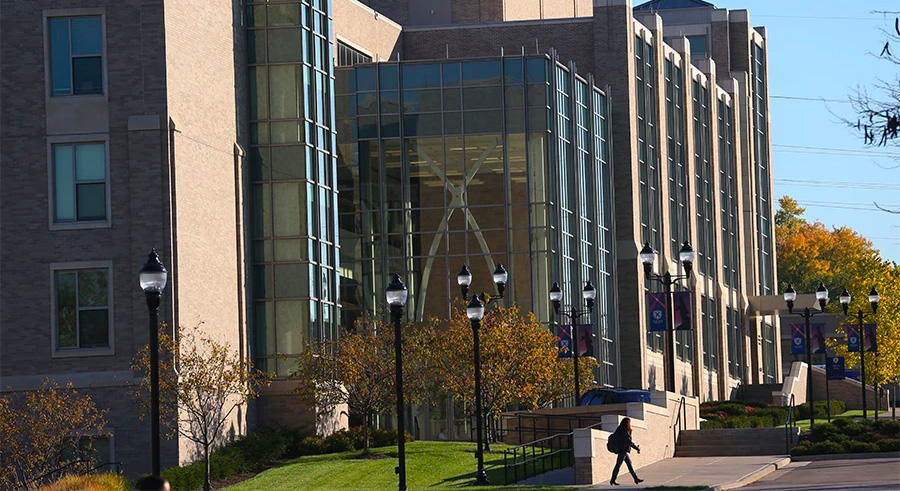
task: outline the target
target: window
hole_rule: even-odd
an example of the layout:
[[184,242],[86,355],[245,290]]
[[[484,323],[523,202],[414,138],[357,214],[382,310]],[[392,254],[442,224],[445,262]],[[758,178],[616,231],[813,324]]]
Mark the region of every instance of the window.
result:
[[686,36],[690,44],[691,59],[694,60],[708,58],[708,50],[707,35],[697,35],[695,36]]
[[91,467],[113,462],[112,435],[101,435],[99,436],[83,436],[75,440],[75,438],[68,438],[61,451],[60,455],[59,462],[72,462],[78,460],[91,460]]
[[338,40],[337,47],[337,66],[348,66],[357,64],[368,63],[372,62],[372,58],[364,53]]
[[103,92],[102,27],[101,16],[87,16],[83,17],[58,17],[49,19],[51,95],[67,95],[98,94]]
[[56,351],[111,347],[111,303],[109,282],[110,268],[108,263],[83,263],[83,269],[69,269],[62,266],[53,269],[53,298],[54,342]]
[[106,152],[104,143],[78,143],[76,144],[56,144],[52,146],[53,172],[53,223],[97,221],[107,220],[107,191]]

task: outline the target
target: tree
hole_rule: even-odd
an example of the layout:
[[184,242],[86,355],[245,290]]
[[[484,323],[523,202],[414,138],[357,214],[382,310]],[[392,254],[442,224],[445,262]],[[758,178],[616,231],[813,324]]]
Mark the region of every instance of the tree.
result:
[[364,455],[369,455],[369,428],[373,416],[393,408],[395,385],[395,367],[393,327],[381,319],[371,316],[365,316],[356,321],[354,330],[345,330],[340,338],[307,345],[290,377],[300,382],[295,392],[310,408],[314,409],[319,417],[332,414],[339,404],[347,404],[349,410],[363,416],[364,422]]
[[[888,144],[897,144],[900,131],[900,72],[891,80],[875,80],[870,88],[860,87],[850,97],[852,107],[857,116],[856,121],[844,120],[845,123],[861,135],[864,139],[864,144],[875,146],[884,146]],[[895,17],[893,29],[883,30],[884,36],[884,45],[878,47],[878,58],[900,67],[900,17]],[[898,14],[898,12],[880,12],[884,14]]]
[[[90,395],[83,395],[74,389],[71,382],[61,389],[58,383],[46,378],[38,390],[0,398],[0,481],[0,489],[11,489],[25,486],[34,480],[54,470],[80,460],[94,461],[92,437],[97,437],[104,428],[107,410],[98,410]],[[88,470],[95,466],[89,465]]]
[[[496,415],[508,405],[521,404],[528,407],[538,407],[548,404],[554,397],[572,389],[560,383],[566,363],[557,360],[557,338],[542,324],[537,321],[532,313],[522,316],[517,306],[506,308],[497,306],[488,310],[481,322],[482,404],[485,415]],[[474,386],[473,330],[464,309],[456,309],[449,320],[432,319],[423,329],[429,348],[421,353],[427,357],[435,379],[442,382],[444,391],[462,399],[471,409],[475,399]],[[571,380],[573,371],[569,370],[564,380]],[[585,366],[590,364],[585,357]]]
[[[572,358],[559,358],[553,365],[551,377],[545,381],[544,388],[532,407],[537,408],[543,408],[574,394],[575,387],[574,380],[574,364]],[[593,357],[587,357],[581,356],[579,360],[579,377],[580,387],[590,388],[596,385],[594,378],[594,370],[599,366],[599,362]]]
[[[180,435],[201,447],[205,463],[204,490],[211,490],[210,475],[210,449],[222,440],[224,427],[235,410],[257,396],[260,389],[270,384],[275,375],[263,371],[255,370],[251,361],[245,358],[228,344],[203,335],[198,326],[192,329],[178,328],[177,341],[166,332],[166,326],[162,323],[159,335],[160,423],[168,429],[168,436]],[[139,416],[143,419],[149,411],[150,373],[149,346],[144,346],[132,362],[131,369],[145,375],[132,395],[140,409]]]
[[829,230],[820,222],[808,223],[802,216],[804,210],[798,207],[793,199],[785,196],[779,199],[779,209],[776,214],[776,244],[778,277],[783,284],[792,283],[796,291],[810,293],[815,291],[820,281],[830,286],[844,285],[849,283],[855,273],[866,266],[879,253],[873,248],[872,243],[848,227],[837,227]]
[[[776,239],[778,276],[783,283],[791,282],[798,292],[814,292],[820,281],[831,289],[831,296],[836,297],[845,286],[852,295],[852,302],[848,311],[849,317],[842,319],[837,331],[845,336],[847,324],[858,324],[858,319],[851,314],[862,308],[865,313],[870,311],[867,296],[873,285],[882,294],[876,319],[878,355],[877,368],[874,354],[866,355],[866,382],[875,385],[895,380],[900,374],[900,265],[884,260],[868,240],[849,228],[837,227],[829,230],[820,222],[810,223],[802,218],[803,210],[788,196],[779,199],[780,208],[776,215]],[[847,352],[846,341],[839,339],[828,342],[838,356],[845,356],[848,365],[859,364],[860,354]]]

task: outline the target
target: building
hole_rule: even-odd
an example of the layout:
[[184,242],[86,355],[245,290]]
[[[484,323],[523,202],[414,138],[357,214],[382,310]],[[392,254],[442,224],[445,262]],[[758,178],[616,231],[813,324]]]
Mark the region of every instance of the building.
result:
[[[2,2],[2,180],[0,184],[0,361],[2,392],[32,390],[46,377],[73,382],[109,409],[109,459],[123,462],[129,474],[147,472],[149,430],[127,398],[131,358],[148,341],[146,307],[135,274],[153,246],[171,272],[161,316],[170,326],[198,324],[284,378],[306,341],[332,337],[361,310],[378,307],[389,271],[409,272],[411,318],[445,314],[457,292],[451,279],[465,261],[484,283],[493,265],[502,261],[511,271],[510,297],[551,322],[547,289],[556,280],[574,297],[588,278],[601,290],[593,322],[605,385],[662,388],[662,339],[646,332],[644,293],[657,287],[645,281],[636,254],[646,241],[661,253],[658,270],[677,272],[677,248],[688,239],[698,251],[693,300],[694,331],[678,334],[678,391],[707,399],[728,397],[735,385],[780,381],[777,320],[751,313],[746,298],[775,290],[765,29],[751,27],[747,11],[729,11],[698,0],[660,0],[633,7],[629,0],[404,1],[302,0],[239,3],[166,1]],[[234,422],[234,435],[255,424],[312,424],[312,418],[291,393],[291,382],[282,378]],[[163,443],[163,466],[189,461],[194,449],[182,440]],[[425,415],[430,422],[454,420],[452,403],[444,414]]]

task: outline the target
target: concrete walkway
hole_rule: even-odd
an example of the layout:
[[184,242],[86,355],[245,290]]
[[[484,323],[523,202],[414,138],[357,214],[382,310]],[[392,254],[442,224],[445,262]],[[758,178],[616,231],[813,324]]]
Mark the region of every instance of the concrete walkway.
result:
[[[599,489],[636,490],[659,485],[672,486],[693,486],[704,485],[718,491],[739,488],[755,481],[790,463],[790,458],[786,456],[731,456],[727,457],[687,457],[666,459],[644,467],[636,469],[637,475],[645,481],[636,486],[624,465],[617,480],[620,486],[612,486],[607,481],[586,487],[578,486],[582,489]],[[570,468],[539,475],[518,484],[539,485],[568,486],[574,485],[574,470]]]

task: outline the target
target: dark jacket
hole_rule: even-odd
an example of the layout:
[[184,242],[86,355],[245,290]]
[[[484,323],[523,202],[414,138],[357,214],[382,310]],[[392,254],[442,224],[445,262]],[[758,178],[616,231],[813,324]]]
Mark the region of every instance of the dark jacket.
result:
[[625,427],[621,426],[612,434],[612,439],[616,444],[619,452],[630,452],[631,448],[638,449],[638,448],[634,443],[631,435]]

